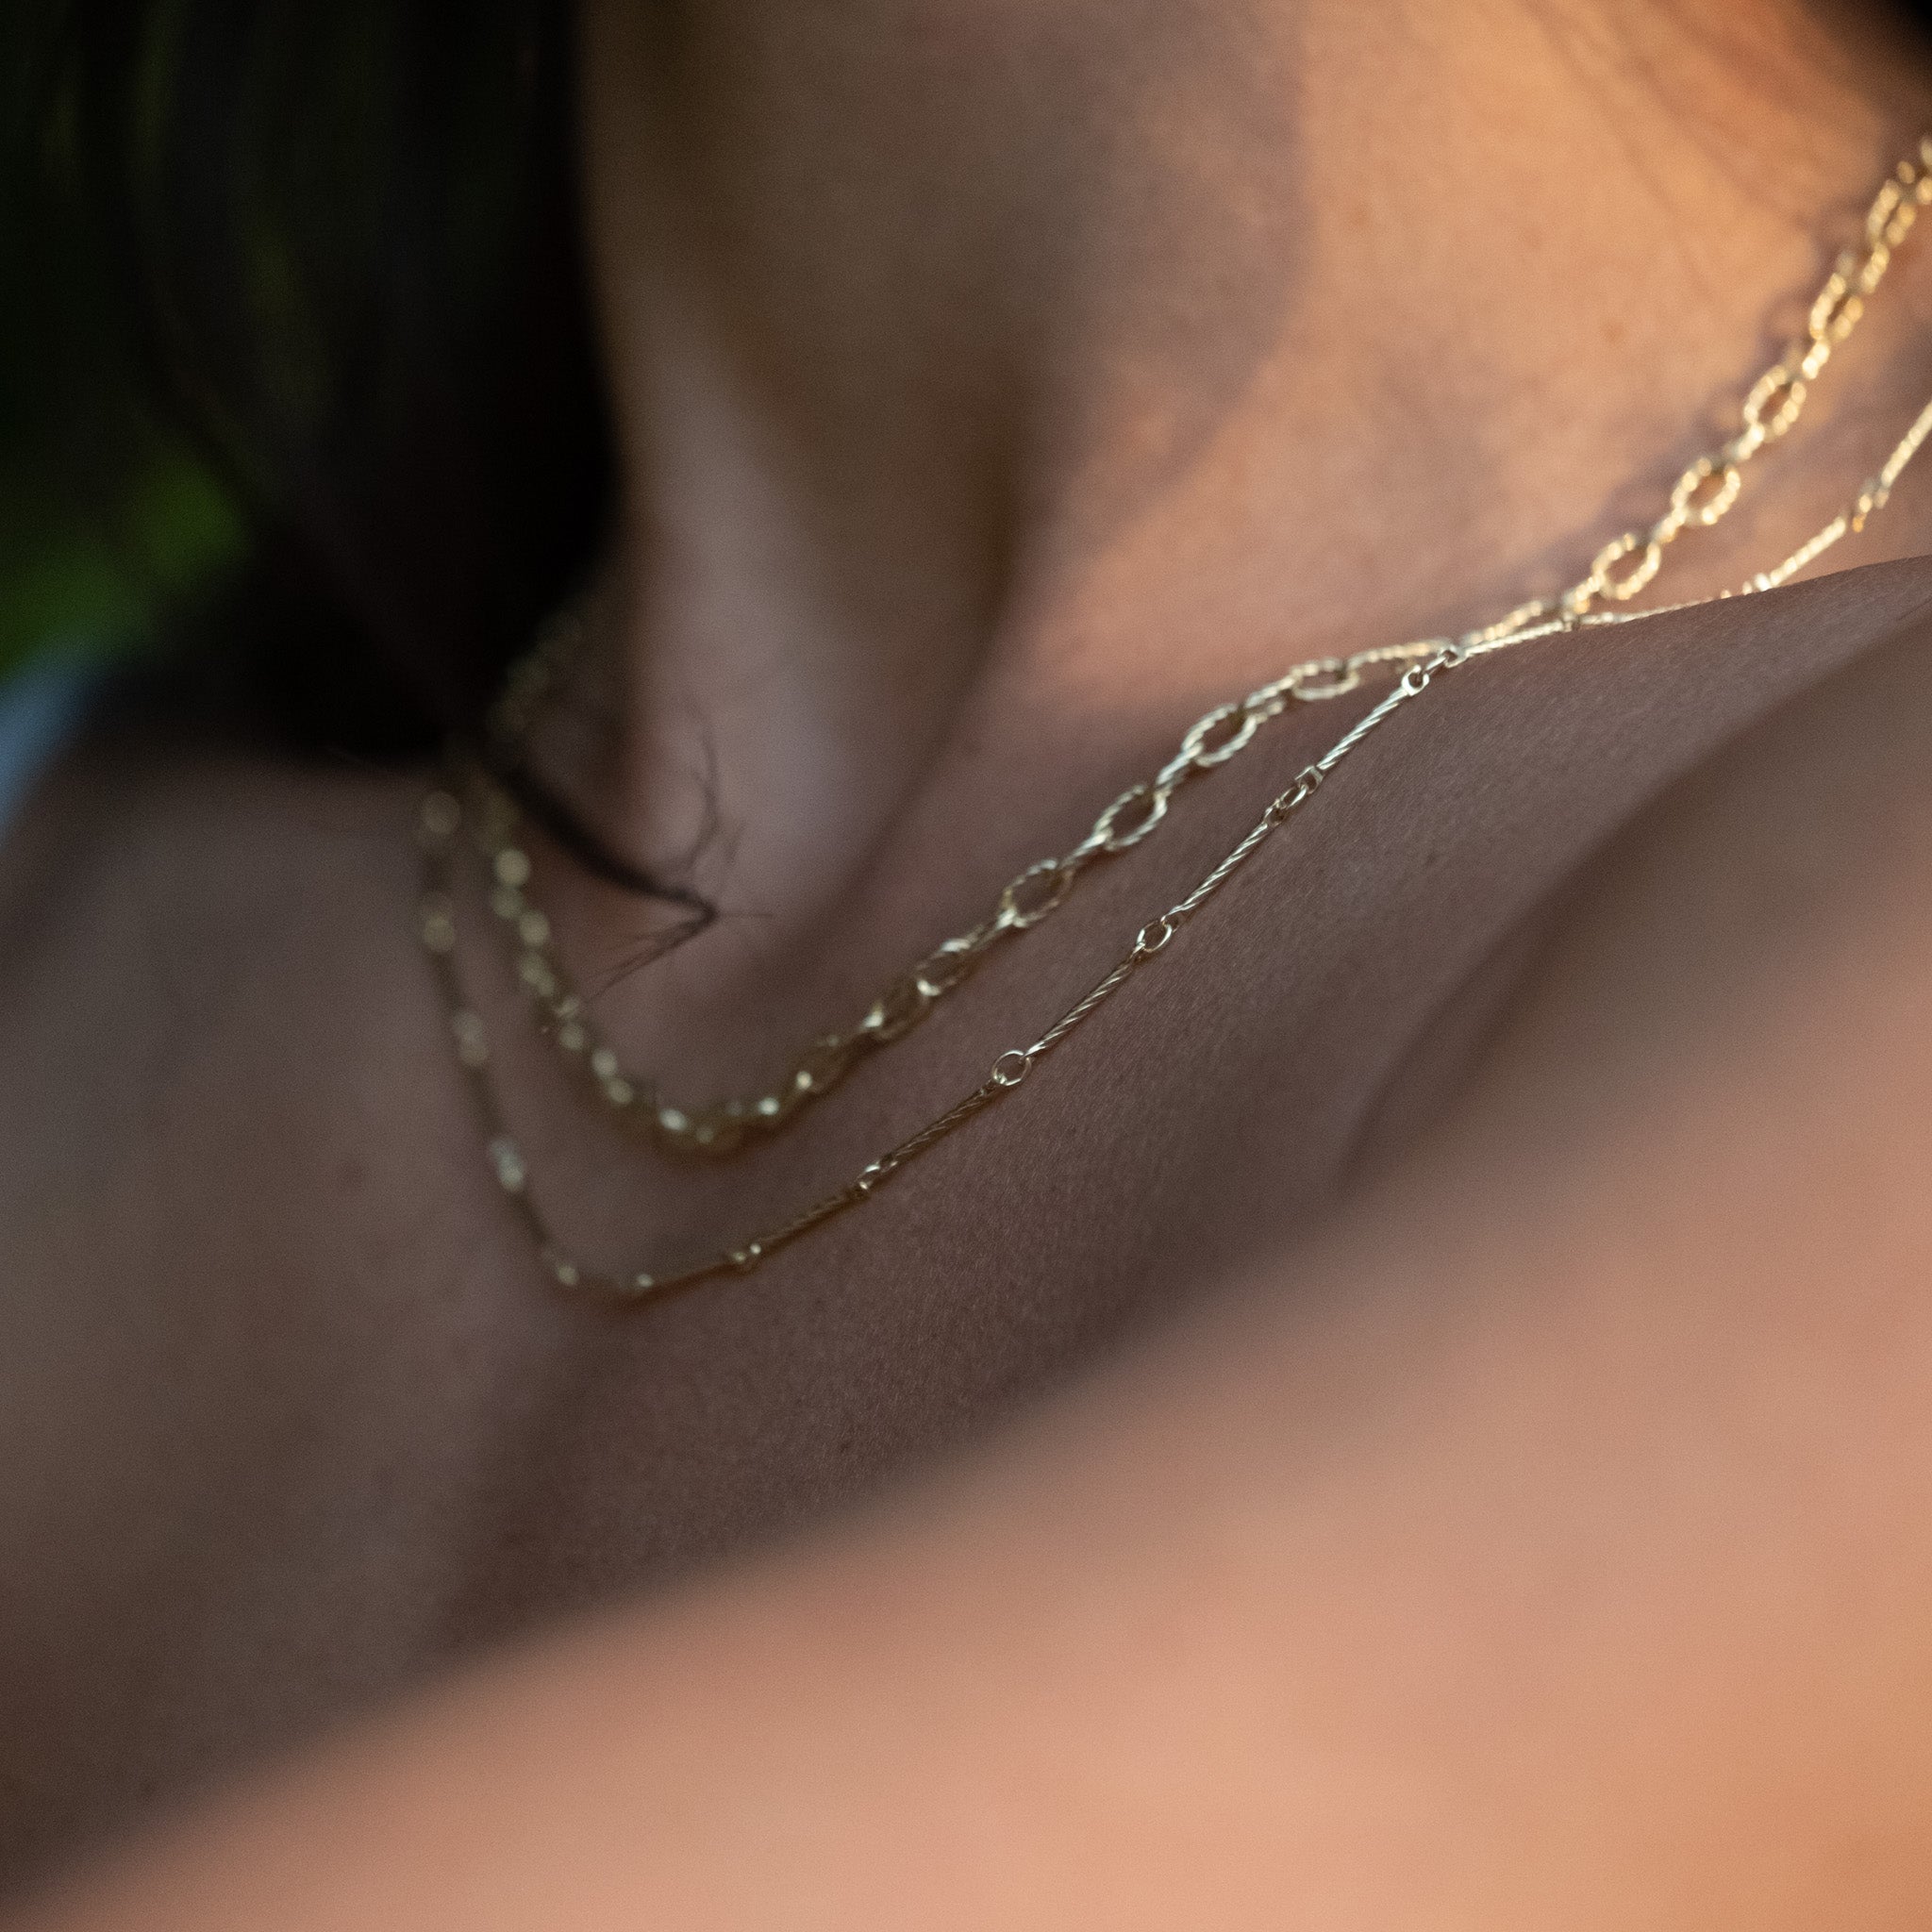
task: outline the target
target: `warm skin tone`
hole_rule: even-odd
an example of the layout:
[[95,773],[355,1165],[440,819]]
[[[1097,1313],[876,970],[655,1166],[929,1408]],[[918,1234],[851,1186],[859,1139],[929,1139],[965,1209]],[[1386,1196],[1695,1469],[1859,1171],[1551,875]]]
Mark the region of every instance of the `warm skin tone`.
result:
[[[633,463],[624,560],[637,585],[621,695],[591,790],[603,821],[671,873],[698,846],[697,880],[743,919],[687,953],[627,1017],[641,1056],[706,1088],[768,1072],[767,1035],[803,1041],[823,1018],[821,985],[798,986],[798,958],[834,948],[854,978],[904,964],[907,935],[948,931],[980,908],[1003,860],[1060,848],[1074,798],[1105,800],[1178,722],[1308,655],[1472,624],[1574,568],[1586,539],[1648,510],[1674,461],[1693,457],[1822,270],[1820,211],[1861,199],[1917,123],[1916,84],[1835,9],[1724,0],[1398,5],[1001,0],[951,8],[882,1],[834,8],[592,6],[586,59],[592,214],[618,408]],[[1674,558],[1675,597],[1716,590],[1825,516],[1878,440],[1872,409],[1916,406],[1911,299],[1887,301],[1837,448],[1803,458],[1775,505]],[[1043,758],[1063,774],[1058,789],[1024,782]]]
[[[1459,674],[1322,794],[1320,815],[1041,1085],[844,1227],[755,1279],[619,1324],[546,1296],[487,1188],[407,936],[408,787],[318,780],[136,744],[105,744],[61,774],[0,860],[0,1277],[42,1286],[4,1315],[0,1518],[0,1657],[23,1659],[0,1744],[23,1859],[435,1667],[458,1643],[691,1567],[1062,1375],[1138,1309],[1176,1318],[953,1471],[442,1693],[24,1924],[55,1927],[1061,1925],[1609,1928],[1921,1924],[1932,1724],[1928,1268],[1932,576],[1907,563]],[[705,8],[651,36],[614,0],[588,18],[592,215],[630,478],[628,637],[594,673],[607,723],[551,741],[588,810],[660,863],[689,841],[687,768],[707,745],[725,825],[695,868],[734,919],[611,997],[611,1030],[696,1090],[751,1080],[1144,769],[1194,710],[1302,656],[1478,617],[1628,521],[1605,496],[1703,447],[1702,415],[1757,366],[1766,311],[1816,278],[1819,209],[1857,202],[1924,108],[1918,68],[1781,6],[1028,6]],[[1174,828],[756,1168],[638,1179],[528,1052],[506,1070],[582,1243],[627,1254],[717,1241],[855,1165],[1036,1028],[1344,719],[1306,715],[1202,793]],[[1734,580],[1822,519],[1916,404],[1932,278],[1911,258],[1751,514],[1682,560],[1677,595]],[[610,958],[636,933],[636,909],[552,880],[575,957]],[[1932,549],[1932,506],[1906,491],[1857,559]]]

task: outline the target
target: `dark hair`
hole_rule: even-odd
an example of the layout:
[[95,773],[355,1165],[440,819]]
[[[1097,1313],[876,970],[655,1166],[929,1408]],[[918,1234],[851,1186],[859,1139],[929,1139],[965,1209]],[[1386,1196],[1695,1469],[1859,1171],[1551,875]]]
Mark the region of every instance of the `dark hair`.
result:
[[22,70],[31,75],[35,149],[26,171],[45,217],[34,233],[83,230],[89,249],[84,291],[127,325],[118,345],[160,433],[188,441],[246,518],[243,556],[192,609],[203,664],[291,738],[364,752],[409,749],[475,719],[510,658],[585,569],[607,518],[610,463],[586,304],[572,114],[571,12],[562,0],[468,0],[454,9],[419,0],[42,0]]

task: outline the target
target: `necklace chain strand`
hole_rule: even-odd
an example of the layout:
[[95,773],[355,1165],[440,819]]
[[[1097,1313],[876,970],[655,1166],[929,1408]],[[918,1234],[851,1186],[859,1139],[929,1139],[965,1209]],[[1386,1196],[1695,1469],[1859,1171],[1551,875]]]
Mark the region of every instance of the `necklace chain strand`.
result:
[[[1000,947],[1049,919],[1092,865],[1132,850],[1159,827],[1182,789],[1242,753],[1267,724],[1293,707],[1351,694],[1376,669],[1424,661],[1449,641],[1434,638],[1301,663],[1243,697],[1219,705],[1192,723],[1159,773],[1123,791],[1068,854],[1039,860],[1007,883],[985,920],[941,943],[886,986],[850,1028],[819,1036],[770,1091],[702,1108],[680,1107],[662,1096],[657,1082],[625,1070],[560,958],[552,923],[528,893],[533,865],[515,838],[515,803],[479,769],[468,777],[494,874],[490,906],[513,939],[517,980],[541,1015],[541,1029],[622,1120],[674,1154],[721,1157],[772,1136],[841,1084],[860,1058],[904,1039]],[[1743,400],[1738,432],[1679,474],[1658,520],[1604,544],[1583,577],[1556,596],[1532,600],[1458,641],[1470,648],[1554,616],[1584,617],[1600,602],[1624,605],[1651,585],[1664,567],[1666,552],[1687,529],[1714,527],[1739,500],[1747,466],[1797,423],[1814,382],[1857,325],[1923,208],[1932,201],[1932,136],[1885,180],[1864,214],[1859,245],[1841,255],[1807,309],[1805,335],[1757,378]],[[513,673],[491,724],[498,741],[520,745],[537,708],[588,633],[583,609],[566,612]],[[1887,466],[1856,506],[1752,587],[1770,588],[1801,571],[1881,503],[1897,474]]]
[[[466,819],[492,872],[491,908],[520,925],[526,944],[522,982],[534,998],[551,998],[527,967],[530,954],[545,957],[548,924],[522,893],[530,873],[528,856],[509,841],[507,802],[486,788],[480,810],[468,815],[456,790],[436,789],[422,806],[419,832],[426,861],[418,933],[436,968],[457,1052],[485,1126],[488,1157],[500,1187],[518,1209],[547,1269],[560,1285],[633,1302],[660,1297],[742,1272],[873,1197],[904,1168],[1007,1096],[1147,965],[1310,799],[1323,783],[1363,741],[1441,676],[1474,659],[1558,634],[1642,621],[1686,606],[1633,611],[1592,609],[1599,596],[1621,604],[1654,579],[1662,548],[1690,521],[1715,522],[1736,498],[1736,465],[1790,426],[1808,381],[1857,320],[1859,297],[1872,290],[1919,207],[1932,201],[1932,175],[1906,162],[1890,178],[1866,217],[1866,256],[1842,258],[1809,311],[1810,352],[1790,352],[1753,390],[1743,411],[1745,428],[1726,451],[1757,429],[1757,441],[1721,470],[1706,458],[1686,471],[1671,499],[1678,523],[1606,545],[1580,584],[1555,598],[1534,600],[1483,629],[1308,663],[1198,720],[1160,775],[1122,794],[1074,854],[1098,855],[1125,800],[1149,800],[1234,756],[1294,697],[1313,701],[1357,689],[1371,669],[1404,664],[1395,686],[1271,801],[1256,824],[1186,895],[1140,928],[1131,946],[1092,988],[1027,1046],[1001,1053],[985,1078],[950,1108],[791,1220],[694,1264],[663,1273],[608,1274],[583,1265],[558,1241],[534,1193],[525,1158],[510,1132],[495,1088],[484,1024],[467,1000],[456,967],[455,858]],[[1778,588],[1884,508],[1896,483],[1932,433],[1932,401],[1928,401],[1871,478],[1838,514],[1778,564],[1720,596],[1749,595]],[[1684,509],[1696,491],[1684,486],[1721,475],[1715,516]],[[1133,824],[1122,850],[1145,838],[1167,809],[1165,802]],[[1060,885],[1022,931],[1057,908],[1068,887]],[[1641,549],[1640,564],[1619,579],[1608,574]],[[1920,160],[1932,170],[1932,136],[1920,142]],[[1015,885],[1071,859],[1031,867]],[[1317,675],[1335,689],[1300,689]],[[1225,741],[1212,735],[1238,720]]]
[[[455,794],[439,790],[425,801],[421,826],[428,862],[421,937],[439,969],[457,1048],[485,1122],[490,1158],[500,1186],[518,1208],[545,1265],[560,1285],[632,1301],[667,1295],[727,1274],[744,1273],[832,1219],[865,1203],[907,1165],[1020,1087],[1035,1066],[1060,1046],[1143,967],[1165,952],[1176,935],[1314,794],[1327,775],[1399,709],[1424,694],[1435,678],[1475,658],[1575,629],[1635,623],[1667,613],[1663,611],[1566,613],[1503,635],[1442,642],[1425,658],[1410,664],[1393,689],[1270,803],[1256,824],[1188,894],[1140,929],[1131,947],[1094,986],[1027,1047],[1009,1049],[995,1060],[987,1077],[948,1109],[866,1166],[855,1179],[780,1225],[689,1267],[663,1274],[608,1274],[583,1266],[558,1241],[531,1191],[526,1162],[508,1132],[491,1079],[482,1020],[465,1002],[453,959],[456,941],[452,862],[463,814]],[[1932,402],[1927,403],[1882,469],[1838,516],[1794,556],[1815,556],[1863,526],[1932,431]],[[1789,560],[1725,596],[1753,594],[1789,580]]]

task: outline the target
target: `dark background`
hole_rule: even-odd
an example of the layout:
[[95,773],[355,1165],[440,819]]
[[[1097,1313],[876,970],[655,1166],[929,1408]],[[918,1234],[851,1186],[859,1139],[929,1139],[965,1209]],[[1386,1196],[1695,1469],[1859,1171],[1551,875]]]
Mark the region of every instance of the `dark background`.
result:
[[318,749],[411,751],[474,720],[536,625],[576,587],[604,528],[610,466],[578,251],[568,0],[8,0],[0,3],[0,673],[43,648],[155,654],[172,681]]
[[78,199],[73,156],[59,156],[57,130],[42,123],[44,49],[52,10],[17,0],[0,8],[0,125],[8,131],[0,174],[0,675],[42,646],[126,647],[156,637],[163,615],[235,565],[244,552],[243,524],[233,498],[178,426],[165,425],[142,393],[121,311],[125,308]]

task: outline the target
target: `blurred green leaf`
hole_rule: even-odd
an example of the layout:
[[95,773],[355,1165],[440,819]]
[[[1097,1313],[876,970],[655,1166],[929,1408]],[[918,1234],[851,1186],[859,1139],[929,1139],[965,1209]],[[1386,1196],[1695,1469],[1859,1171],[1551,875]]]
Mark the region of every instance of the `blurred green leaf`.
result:
[[58,0],[9,0],[0,8],[0,111],[7,121],[0,147],[0,676],[51,644],[108,651],[136,649],[157,636],[170,609],[236,561],[244,547],[241,523],[225,492],[185,441],[154,419],[135,366],[120,290],[77,191],[71,123],[58,91],[48,89],[43,58]]

